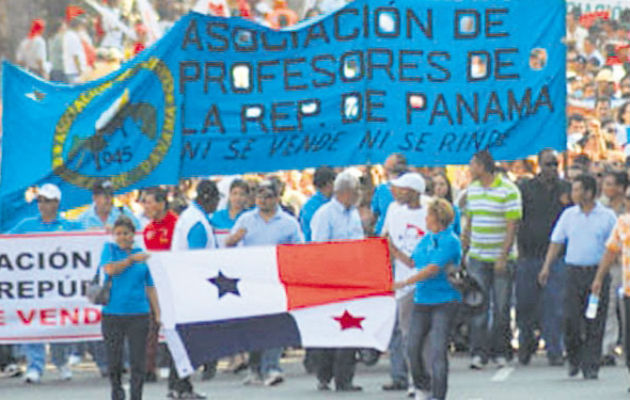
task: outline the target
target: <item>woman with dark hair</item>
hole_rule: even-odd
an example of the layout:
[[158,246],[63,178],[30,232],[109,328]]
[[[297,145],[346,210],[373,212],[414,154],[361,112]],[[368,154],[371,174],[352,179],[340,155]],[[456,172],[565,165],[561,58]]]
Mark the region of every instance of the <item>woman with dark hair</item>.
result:
[[240,215],[247,210],[250,188],[247,182],[241,179],[236,179],[230,184],[229,191],[229,198],[227,208],[215,211],[211,216],[210,221],[215,233],[219,247],[225,247],[224,240],[229,234],[230,230],[234,225]]
[[160,311],[152,278],[146,262],[149,256],[134,244],[135,225],[127,216],[120,216],[115,222],[113,228],[114,242],[109,242],[104,245],[99,266],[105,273],[105,282],[112,281],[109,302],[102,308],[102,332],[105,342],[108,361],[112,400],[125,400],[125,393],[121,381],[123,370],[122,356],[125,339],[128,343],[131,369],[130,394],[131,400],[142,400],[142,390],[145,376],[146,344],[149,328],[150,312],[152,308],[156,324],[160,325]]
[[459,236],[461,233],[461,215],[459,207],[454,205],[453,200],[452,186],[446,174],[442,170],[434,173],[432,177],[433,187],[433,193],[436,198],[442,198],[448,201],[453,206],[454,214],[454,219],[451,226],[455,234]]

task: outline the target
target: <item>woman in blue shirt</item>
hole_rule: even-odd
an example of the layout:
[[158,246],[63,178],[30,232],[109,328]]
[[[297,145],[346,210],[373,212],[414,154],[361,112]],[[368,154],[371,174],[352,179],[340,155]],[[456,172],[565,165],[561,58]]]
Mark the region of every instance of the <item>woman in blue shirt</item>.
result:
[[111,400],[123,400],[126,396],[121,384],[123,368],[122,357],[124,340],[128,341],[131,368],[130,391],[131,400],[141,400],[145,373],[145,356],[146,342],[149,328],[150,308],[152,306],[157,326],[160,322],[160,313],[156,293],[149,269],[145,262],[149,256],[138,247],[134,246],[135,225],[128,217],[122,216],[115,221],[113,229],[114,243],[108,242],[103,249],[99,266],[105,273],[105,280],[112,280],[109,303],[102,308],[102,333],[105,341],[109,367],[109,377],[112,390]]
[[459,236],[461,233],[461,212],[459,208],[454,203],[452,187],[451,183],[447,176],[444,172],[436,172],[432,177],[433,189],[434,195],[438,198],[442,198],[447,200],[453,207],[454,214],[454,218],[452,224],[452,228],[455,234]]
[[[443,199],[437,199],[429,205],[426,219],[428,232],[421,240],[410,257],[418,272],[406,280],[394,283],[393,288],[398,289],[415,283],[414,307],[409,334],[408,352],[412,376],[418,396],[422,393],[428,398],[441,400],[446,399],[448,366],[447,351],[450,326],[456,311],[456,305],[461,299],[460,293],[452,287],[447,278],[446,266],[459,263],[461,258],[461,248],[460,241],[451,228],[455,212],[449,202]],[[428,361],[431,366],[431,373],[426,369],[423,358],[423,350],[427,341]]]
[[215,231],[219,247],[225,247],[225,239],[234,225],[239,216],[243,214],[246,210],[249,196],[249,189],[248,183],[241,179],[236,179],[230,184],[229,195],[229,199],[227,208],[215,211],[210,218],[210,222]]

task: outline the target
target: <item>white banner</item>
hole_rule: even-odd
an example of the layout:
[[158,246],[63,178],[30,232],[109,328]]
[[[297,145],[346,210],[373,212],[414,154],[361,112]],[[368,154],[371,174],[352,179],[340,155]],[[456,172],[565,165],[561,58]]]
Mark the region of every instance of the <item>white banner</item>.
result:
[[598,11],[610,10],[612,19],[619,19],[622,10],[626,8],[630,8],[630,2],[627,0],[571,0],[566,2],[567,6],[567,10],[571,11],[574,7],[578,7],[581,10],[583,14]]
[[111,240],[111,235],[103,232],[86,232],[84,233],[62,233],[19,235],[0,235],[0,343],[51,342],[99,340],[101,338],[100,327],[101,315],[99,306],[92,305],[84,296],[86,289],[96,273],[104,243]]

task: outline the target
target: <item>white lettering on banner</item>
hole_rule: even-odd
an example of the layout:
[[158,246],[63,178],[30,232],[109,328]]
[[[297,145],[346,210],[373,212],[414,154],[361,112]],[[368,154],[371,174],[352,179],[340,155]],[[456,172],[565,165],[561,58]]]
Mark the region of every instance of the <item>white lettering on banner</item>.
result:
[[619,19],[621,12],[625,9],[630,7],[630,5],[627,0],[574,0],[566,2],[568,11],[575,7],[579,8],[583,13],[610,10],[612,19]]
[[[104,243],[111,240],[111,235],[104,232],[89,232],[85,233],[62,233],[15,235],[0,235],[0,344],[32,342],[54,342],[99,340],[101,336],[100,322],[101,318],[100,306],[92,305],[85,297],[86,289],[96,273]],[[136,243],[141,244],[142,238],[137,236]]]

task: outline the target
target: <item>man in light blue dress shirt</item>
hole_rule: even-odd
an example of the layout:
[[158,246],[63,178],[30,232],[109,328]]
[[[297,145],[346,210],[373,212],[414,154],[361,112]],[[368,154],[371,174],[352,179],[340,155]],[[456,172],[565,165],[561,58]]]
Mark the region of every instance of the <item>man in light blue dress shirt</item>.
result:
[[112,183],[106,180],[95,183],[92,189],[92,196],[93,202],[88,209],[79,216],[78,220],[85,229],[107,229],[113,227],[114,223],[120,215],[124,215],[130,218],[133,222],[137,230],[141,228],[139,223],[133,212],[126,207],[114,207],[113,196],[114,196]]
[[[600,299],[596,317],[588,320],[584,314],[587,304],[591,286],[596,274],[599,261],[604,253],[607,241],[616,222],[616,214],[595,200],[597,185],[595,178],[590,175],[584,174],[577,177],[572,184],[571,198],[576,205],[564,210],[554,228],[544,264],[539,275],[539,283],[544,286],[547,282],[551,265],[560,254],[563,247],[566,246],[565,262],[567,266],[567,277],[565,297],[565,342],[569,367],[569,376],[574,377],[581,370],[585,379],[597,379],[602,351],[602,343],[609,296],[604,296]],[[602,286],[603,293],[609,293],[610,276],[606,276]]]
[[[232,247],[240,243],[244,246],[267,246],[280,244],[299,243],[303,241],[303,236],[297,220],[280,208],[278,187],[269,181],[262,181],[258,187],[256,194],[256,207],[244,213],[238,218],[225,242],[226,247]],[[285,381],[279,362],[282,352],[282,347],[260,351],[250,352],[250,373],[244,381],[246,385],[263,383],[267,386],[273,386]]]
[[[359,239],[364,239],[363,226],[356,205],[359,199],[359,180],[348,171],[344,171],[336,177],[334,184],[334,196],[329,202],[320,207],[313,217],[311,222],[312,240],[319,242]],[[319,349],[313,351],[317,366],[318,390],[323,391],[330,390],[329,383],[334,378],[336,391],[360,391],[361,387],[353,385],[352,381],[354,376],[356,362],[355,357],[356,348],[332,348],[330,349]]]

